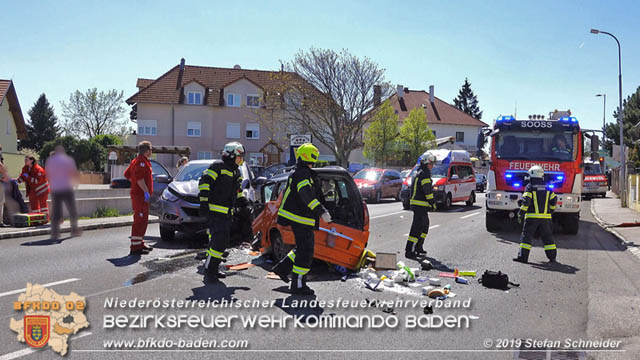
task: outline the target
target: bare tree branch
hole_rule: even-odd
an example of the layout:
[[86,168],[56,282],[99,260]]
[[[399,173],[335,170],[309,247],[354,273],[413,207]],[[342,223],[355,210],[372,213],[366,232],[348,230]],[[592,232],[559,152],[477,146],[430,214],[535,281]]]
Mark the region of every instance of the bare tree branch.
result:
[[64,127],[65,132],[80,137],[86,137],[91,138],[98,135],[109,134],[117,134],[122,132],[122,128],[126,126],[128,121],[123,116],[125,113],[122,91],[112,90],[105,92],[94,89],[88,89],[84,94],[77,90],[70,95],[68,103],[62,101],[61,104],[65,120]]

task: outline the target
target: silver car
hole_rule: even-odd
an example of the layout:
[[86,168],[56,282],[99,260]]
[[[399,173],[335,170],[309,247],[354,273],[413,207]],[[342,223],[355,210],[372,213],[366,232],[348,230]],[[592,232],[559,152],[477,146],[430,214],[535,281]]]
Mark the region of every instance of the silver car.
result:
[[[163,241],[173,241],[177,230],[189,236],[206,234],[207,218],[199,216],[198,183],[204,171],[212,164],[214,160],[193,160],[182,168],[173,181],[169,184],[160,197],[160,234]],[[255,186],[253,175],[246,161],[240,168],[243,180],[242,187],[245,198],[252,204],[255,200]]]

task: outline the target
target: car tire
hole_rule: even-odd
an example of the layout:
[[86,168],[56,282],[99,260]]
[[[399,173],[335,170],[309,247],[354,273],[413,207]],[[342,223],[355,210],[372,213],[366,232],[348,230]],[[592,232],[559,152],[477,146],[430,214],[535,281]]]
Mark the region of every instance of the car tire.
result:
[[378,189],[375,194],[371,201],[371,203],[378,204],[376,203],[380,203],[381,199],[381,193]]
[[162,240],[162,241],[169,242],[173,242],[175,239],[175,229],[174,227],[160,224],[160,236]]
[[277,262],[286,256],[295,246],[288,245],[283,242],[281,234],[276,231],[271,234],[271,246],[273,258],[274,262]]
[[448,193],[445,198],[443,205],[443,210],[447,210],[451,208],[452,204],[452,197],[451,193]]
[[475,192],[473,190],[470,195],[470,197],[468,201],[466,201],[466,206],[469,206],[467,207],[473,206],[476,200],[475,196]]
[[579,215],[577,214],[563,214],[563,218],[562,216],[561,221],[562,229],[564,234],[575,235],[578,233],[579,227]]

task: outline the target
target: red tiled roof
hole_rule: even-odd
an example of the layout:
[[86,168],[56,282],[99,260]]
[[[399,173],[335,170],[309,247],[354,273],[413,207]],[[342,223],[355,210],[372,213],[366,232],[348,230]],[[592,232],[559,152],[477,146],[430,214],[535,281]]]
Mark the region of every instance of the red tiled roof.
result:
[[408,116],[410,111],[415,108],[424,108],[427,115],[427,120],[429,124],[465,125],[483,127],[489,125],[479,120],[478,120],[458,109],[446,102],[434,97],[433,105],[430,101],[428,92],[423,90],[405,90],[403,92],[403,97],[400,102],[396,92],[388,99],[395,110],[396,110],[399,117],[399,121],[403,121]]
[[[275,71],[270,71],[239,69],[222,68],[185,65],[184,72],[181,83],[178,87],[179,65],[176,65],[164,74],[126,100],[127,103],[131,105],[135,103],[155,103],[176,104],[180,103],[180,89],[192,81],[196,81],[208,89],[208,94],[205,94],[206,105],[220,106],[220,92],[225,86],[234,82],[244,77],[249,81],[263,88],[279,80],[276,75],[281,72]],[[138,82],[143,79],[138,79]]]
[[152,79],[138,78],[136,85],[136,87],[141,88],[145,88],[153,82],[154,82],[154,79]]
[[14,86],[11,80],[4,80],[0,79],[0,104],[4,103],[5,99],[7,100],[9,105],[9,109],[12,114],[17,131],[17,135],[18,139],[26,139],[26,128],[25,123],[18,99],[16,91]]

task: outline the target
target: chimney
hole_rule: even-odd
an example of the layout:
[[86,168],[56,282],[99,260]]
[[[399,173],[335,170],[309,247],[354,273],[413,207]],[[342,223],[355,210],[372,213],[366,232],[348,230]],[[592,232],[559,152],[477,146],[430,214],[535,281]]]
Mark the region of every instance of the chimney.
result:
[[177,79],[176,90],[179,89],[180,89],[185,66],[185,59],[183,58],[181,58],[179,69],[178,80]]
[[397,85],[397,95],[399,99],[403,98],[403,86],[401,85]]
[[373,105],[375,106],[379,106],[381,103],[381,86],[379,85],[374,85],[373,88]]
[[429,88],[429,98],[431,103],[433,104],[435,100],[434,93],[434,85],[430,85]]

